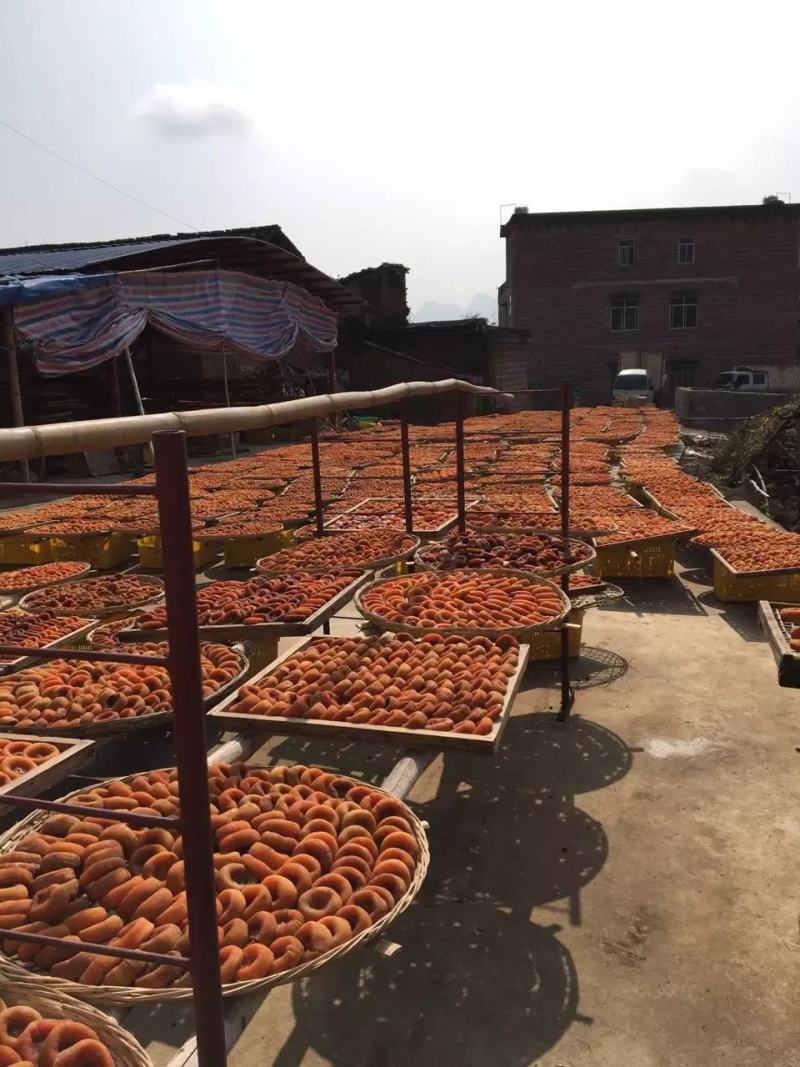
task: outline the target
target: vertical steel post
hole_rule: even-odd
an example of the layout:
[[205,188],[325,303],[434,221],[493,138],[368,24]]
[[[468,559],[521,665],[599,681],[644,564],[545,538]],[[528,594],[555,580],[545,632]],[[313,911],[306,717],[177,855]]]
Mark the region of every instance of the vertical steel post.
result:
[[407,401],[401,400],[400,407],[401,449],[402,453],[404,511],[406,532],[411,533],[413,529],[413,510],[411,478],[409,431]]
[[[572,395],[570,382],[565,380],[562,384],[561,453],[561,536],[568,539],[570,530],[569,514],[570,502],[570,415]],[[570,683],[569,666],[569,631],[562,624],[561,633],[561,702],[559,717],[562,721],[566,720],[572,707],[574,696]],[[564,574],[561,579],[561,586],[565,595],[569,595],[569,574]]]
[[324,534],[324,517],[322,491],[320,459],[317,421],[315,417],[311,422],[310,437],[312,468],[314,489],[316,532],[319,537]]
[[[21,427],[25,425],[14,331],[13,308],[9,306],[3,309],[3,333],[9,384],[9,393],[11,405],[12,424],[17,427]],[[20,461],[21,478],[22,482],[30,482],[30,467],[27,458]]]
[[193,998],[199,1067],[226,1067],[226,1054],[216,915],[216,893],[207,769],[206,738],[192,546],[191,518],[185,435],[181,432],[161,432],[153,436],[167,614],[169,672],[171,677],[175,744],[187,894]]
[[466,529],[465,482],[464,433],[464,415],[465,401],[464,394],[458,390],[456,394],[456,412],[455,429],[456,451],[456,478],[457,500],[458,529],[462,534]]

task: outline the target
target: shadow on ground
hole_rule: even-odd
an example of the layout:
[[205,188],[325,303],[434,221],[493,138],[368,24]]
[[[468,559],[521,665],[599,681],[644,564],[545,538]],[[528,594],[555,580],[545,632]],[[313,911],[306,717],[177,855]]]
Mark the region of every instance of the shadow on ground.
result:
[[559,1040],[576,1016],[579,984],[571,958],[550,927],[544,928],[485,905],[466,903],[446,909],[424,902],[394,926],[391,934],[406,942],[402,952],[388,959],[361,952],[297,985],[292,993],[296,1027],[274,1060],[274,1067],[299,1067],[309,1046],[337,1067],[461,1067],[467,1064],[496,1064],[500,1067],[526,1067]]
[[667,579],[613,579],[625,590],[625,597],[613,602],[613,610],[633,612],[642,616],[656,614],[705,616],[705,609],[688,587],[673,578]]
[[580,924],[580,889],[600,873],[609,848],[603,825],[575,806],[575,795],[609,785],[623,777],[632,765],[631,749],[613,732],[577,717],[562,725],[550,714],[522,714],[511,718],[500,751],[494,758],[456,752],[447,755],[434,797],[414,807],[430,825],[431,866],[417,902],[391,929],[390,936],[404,947],[389,959],[363,951],[325,968],[293,989],[295,1027],[274,1062],[275,1067],[299,1067],[310,1047],[337,1067],[463,1067],[468,1063],[526,1067],[553,1046],[578,1016],[578,980],[572,958],[556,936],[561,928],[530,922],[532,907],[565,900],[564,915]]
[[[617,653],[610,650],[588,645],[581,645],[580,655],[570,660],[569,671],[572,688],[578,690],[611,683],[624,675],[628,669],[628,661]],[[521,692],[536,689],[556,687],[560,685],[560,666],[555,660],[533,664],[527,671],[521,686]],[[553,698],[554,702],[560,699],[556,693]]]

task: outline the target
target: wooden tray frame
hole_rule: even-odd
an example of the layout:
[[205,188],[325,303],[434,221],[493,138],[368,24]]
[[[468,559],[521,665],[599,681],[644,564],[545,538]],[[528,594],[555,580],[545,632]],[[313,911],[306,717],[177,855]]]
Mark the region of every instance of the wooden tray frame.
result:
[[[800,566],[747,571],[740,571],[727,562],[720,553],[719,549],[708,546],[698,546],[708,548],[711,554],[728,573],[733,578],[741,578],[757,580],[763,577],[790,575],[800,574]],[[788,602],[783,606],[789,606]]]
[[[33,585],[5,592],[0,595],[0,599],[7,596],[13,599],[20,598],[28,593],[37,591],[57,585],[66,584],[72,581],[84,579],[90,575],[93,569],[91,563],[84,563],[84,569],[69,577]],[[0,576],[7,571],[25,570],[30,568],[23,566],[0,566]],[[47,564],[33,564],[32,566],[43,566]],[[56,561],[60,562],[70,562],[68,561]]]
[[788,632],[784,623],[779,616],[780,609],[786,607],[798,608],[798,604],[779,603],[762,600],[758,602],[758,615],[760,627],[766,635],[778,667],[778,683],[781,687],[800,688],[800,654],[790,649]]
[[[200,639],[224,643],[244,638],[255,639],[267,636],[306,636],[325,623],[341,608],[351,600],[360,586],[369,581],[372,572],[365,569],[350,584],[305,620],[288,622],[278,622],[247,626],[242,624],[226,626],[199,626]],[[167,629],[146,630],[130,628],[119,632],[117,636],[121,644],[133,642],[167,640]]]
[[91,755],[89,751],[94,745],[94,740],[39,734],[18,733],[2,728],[0,732],[0,739],[12,741],[28,741],[32,743],[45,743],[55,745],[61,749],[59,755],[28,771],[0,787],[0,810],[4,810],[2,804],[2,799],[7,796],[35,796],[54,785],[69,773],[85,763]]
[[[368,724],[326,720],[225,713],[224,709],[237,699],[239,693],[232,693],[209,713],[209,719],[228,730],[239,730],[243,732],[286,734],[296,733],[338,738],[345,744],[350,738],[419,747],[436,748],[445,751],[453,748],[477,752],[493,753],[497,750],[509,716],[510,710],[527,668],[530,654],[530,644],[520,644],[517,668],[509,680],[500,715],[491,734],[481,735],[411,729],[406,727],[372,726]],[[248,680],[248,684],[256,682],[316,640],[348,641],[354,638],[310,636],[282,654]],[[387,632],[380,638],[388,643],[395,635]]]
[[[147,599],[133,604],[110,606],[93,610],[92,616],[82,616],[96,620],[109,616],[129,613],[134,610],[140,610],[148,605],[163,599],[165,594],[165,587],[163,579],[153,575],[138,573],[133,576],[148,584],[152,584],[160,590],[158,594]],[[37,614],[36,609],[30,609],[25,600],[32,594],[27,594],[17,603],[19,608],[32,614]],[[76,609],[48,609],[59,615],[80,615],[80,611]],[[73,579],[59,584],[67,585],[74,581],[84,579]]]
[[[99,620],[95,618],[80,617],[86,619],[85,625],[43,646],[32,646],[47,649],[59,649],[74,641],[79,640],[99,624]],[[7,674],[14,673],[43,662],[36,657],[22,656],[13,661],[6,661],[0,660],[0,679]],[[37,617],[32,613],[26,613],[18,609],[20,614],[30,614],[30,617]]]
[[[402,513],[404,503],[393,498],[377,497],[369,497],[358,502],[350,508],[338,514],[324,524],[326,530],[331,526],[330,532],[359,532],[345,527],[333,525],[346,516],[358,512],[362,505],[377,501],[385,500],[394,504],[394,509]],[[450,530],[458,522],[458,512],[454,511],[451,518],[436,527],[418,527],[414,526],[410,532],[413,536],[431,538],[435,538]],[[397,529],[401,532],[408,532],[400,525]],[[474,502],[466,506],[466,510],[474,506]],[[417,502],[421,506],[425,506],[425,503]],[[412,520],[414,510],[412,506]],[[401,516],[400,523],[404,522]]]
[[[343,569],[358,569],[369,573],[388,566],[411,559],[420,546],[420,538],[413,534],[406,534],[416,543],[400,554],[368,562],[366,565],[354,564],[349,568],[343,565]],[[299,567],[295,571],[277,570],[261,566],[262,560],[257,560],[255,566],[255,573],[271,577],[284,577],[302,571],[311,574],[326,574],[330,573],[331,568],[327,567],[323,568]],[[312,538],[308,538],[297,542],[297,545],[303,544]],[[263,561],[268,561],[271,556],[262,557]]]

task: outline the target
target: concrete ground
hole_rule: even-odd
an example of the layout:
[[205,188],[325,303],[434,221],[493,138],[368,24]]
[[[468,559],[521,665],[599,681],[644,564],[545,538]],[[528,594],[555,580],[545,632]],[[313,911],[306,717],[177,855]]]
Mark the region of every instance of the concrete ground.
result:
[[[573,718],[565,728],[554,721],[557,675],[541,667],[527,676],[497,757],[461,754],[436,759],[410,795],[417,813],[430,823],[431,867],[417,902],[389,931],[404,948],[390,959],[364,949],[266,997],[229,1058],[230,1067],[685,1067],[797,1067],[800,1063],[800,945],[797,892],[800,827],[800,692],[778,688],[774,659],[758,631],[754,605],[719,605],[711,595],[703,555],[685,557],[678,580],[627,582],[625,602],[587,614],[583,654],[574,669],[577,693]],[[270,746],[278,755],[331,765],[379,782],[399,752],[363,744],[338,746],[296,738]]]

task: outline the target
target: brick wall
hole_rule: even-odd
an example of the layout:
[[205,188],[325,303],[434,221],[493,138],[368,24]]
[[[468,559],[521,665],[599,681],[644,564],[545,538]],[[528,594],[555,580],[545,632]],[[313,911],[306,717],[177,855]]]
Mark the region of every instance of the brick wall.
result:
[[[512,326],[528,329],[529,387],[548,387],[569,376],[579,390],[582,402],[607,402],[621,351],[662,352],[667,368],[667,399],[676,384],[710,385],[719,371],[750,362],[769,364],[792,363],[798,356],[798,328],[800,205],[760,205],[750,208],[514,215],[501,232],[506,238],[507,288]],[[608,306],[613,298],[625,295],[639,298],[639,329],[612,333]],[[699,302],[699,323],[695,329],[669,329],[670,298],[679,295],[695,296]],[[678,264],[678,240],[686,235],[695,238],[695,263]],[[634,240],[634,265],[618,266],[618,240]]]

